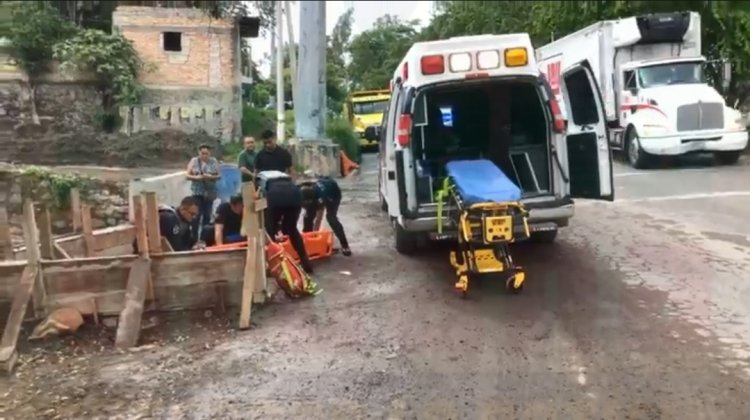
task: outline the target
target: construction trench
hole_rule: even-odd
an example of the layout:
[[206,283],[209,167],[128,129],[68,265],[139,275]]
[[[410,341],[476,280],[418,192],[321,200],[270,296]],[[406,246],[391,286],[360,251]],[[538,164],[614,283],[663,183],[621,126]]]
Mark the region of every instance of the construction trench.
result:
[[[56,311],[74,309],[92,322],[99,323],[101,317],[118,316],[115,347],[125,349],[137,346],[144,314],[158,312],[210,309],[222,314],[231,306],[240,306],[239,329],[250,328],[252,304],[264,302],[269,295],[264,254],[265,233],[261,232],[265,199],[256,199],[251,183],[242,186],[244,201],[243,230],[249,233],[247,247],[239,249],[173,252],[167,241],[160,236],[156,192],[147,192],[131,197],[133,223],[97,230],[91,229],[91,210],[86,204],[81,204],[76,191],[71,194],[71,212],[75,234],[53,238],[49,210],[26,199],[23,208],[23,226],[25,246],[14,249],[10,246],[2,247],[5,255],[0,263],[0,313],[6,314],[0,349],[0,369],[5,373],[11,374],[18,357],[18,341],[24,326],[41,322]],[[0,229],[1,241],[7,245],[11,243],[8,228]],[[7,212],[0,212],[0,225],[8,227]],[[133,254],[133,241],[138,243],[139,255]]]

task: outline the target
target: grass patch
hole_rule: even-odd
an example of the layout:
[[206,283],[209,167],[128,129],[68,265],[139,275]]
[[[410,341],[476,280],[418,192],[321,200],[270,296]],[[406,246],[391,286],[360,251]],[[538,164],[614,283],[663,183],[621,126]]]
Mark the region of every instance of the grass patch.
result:
[[359,163],[361,162],[361,153],[359,139],[353,128],[347,120],[340,118],[329,119],[326,126],[326,135],[337,144],[344,153],[352,160]]

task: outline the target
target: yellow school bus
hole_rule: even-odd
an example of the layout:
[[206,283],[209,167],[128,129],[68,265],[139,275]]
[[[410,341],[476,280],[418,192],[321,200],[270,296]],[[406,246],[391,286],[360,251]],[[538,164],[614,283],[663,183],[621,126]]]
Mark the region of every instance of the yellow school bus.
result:
[[[386,89],[384,90],[373,90],[353,92],[347,101],[345,110],[344,111],[352,124],[354,131],[360,136],[360,143],[362,147],[374,146],[378,144],[380,127],[384,112],[390,99],[390,91]],[[368,130],[368,126],[373,128]]]

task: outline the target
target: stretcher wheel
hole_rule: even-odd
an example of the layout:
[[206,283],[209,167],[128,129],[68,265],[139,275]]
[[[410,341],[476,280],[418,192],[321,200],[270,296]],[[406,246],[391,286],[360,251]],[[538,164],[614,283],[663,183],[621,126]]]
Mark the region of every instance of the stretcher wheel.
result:
[[513,294],[517,294],[522,291],[525,283],[525,273],[522,271],[517,271],[509,276],[506,280],[505,286],[507,291]]

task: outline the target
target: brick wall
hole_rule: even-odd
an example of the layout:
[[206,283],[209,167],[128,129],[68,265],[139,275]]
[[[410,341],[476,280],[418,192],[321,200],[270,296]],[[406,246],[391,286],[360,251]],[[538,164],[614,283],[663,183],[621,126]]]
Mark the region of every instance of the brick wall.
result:
[[[119,6],[113,15],[113,24],[122,35],[131,40],[142,58],[146,63],[154,65],[155,69],[142,75],[142,82],[147,85],[181,86],[230,89],[236,85],[237,81],[236,75],[239,71],[239,59],[237,55],[237,47],[238,33],[233,21],[229,19],[212,19],[202,11],[191,9],[169,9],[127,6]],[[164,51],[164,32],[175,32],[181,34],[181,51]]]
[[[153,69],[140,75],[141,81],[148,89],[141,104],[131,109],[122,109],[121,113],[127,121],[125,129],[134,132],[172,127],[190,131],[200,129],[226,140],[236,139],[241,133],[241,99],[239,41],[239,30],[233,19],[214,19],[201,10],[186,8],[166,8],[131,6],[118,6],[113,15],[113,27],[133,43],[143,61]],[[165,44],[165,33],[179,33],[180,51],[167,51]]]

